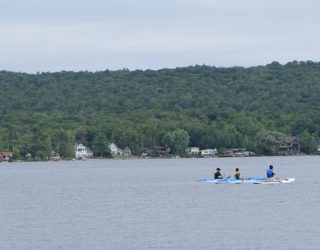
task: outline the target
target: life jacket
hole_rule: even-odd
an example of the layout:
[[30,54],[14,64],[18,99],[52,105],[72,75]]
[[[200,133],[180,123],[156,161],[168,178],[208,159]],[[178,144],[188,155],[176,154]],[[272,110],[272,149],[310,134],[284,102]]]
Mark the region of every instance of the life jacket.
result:
[[233,175],[234,175],[234,178],[239,179],[240,179],[240,172],[239,171],[235,171]]

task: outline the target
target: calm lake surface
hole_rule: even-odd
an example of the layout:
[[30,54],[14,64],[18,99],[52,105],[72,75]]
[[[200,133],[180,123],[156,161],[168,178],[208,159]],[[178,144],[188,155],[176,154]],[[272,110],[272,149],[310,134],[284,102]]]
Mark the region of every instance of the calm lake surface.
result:
[[[320,249],[320,157],[273,157],[237,158],[145,160],[97,160],[61,162],[10,163],[0,163],[0,249],[69,249],[258,249]],[[273,164],[277,177],[296,177],[295,183],[274,185],[196,183],[197,179],[211,177],[218,166],[227,174],[232,173],[234,167],[239,167],[244,176],[263,176],[269,164]]]

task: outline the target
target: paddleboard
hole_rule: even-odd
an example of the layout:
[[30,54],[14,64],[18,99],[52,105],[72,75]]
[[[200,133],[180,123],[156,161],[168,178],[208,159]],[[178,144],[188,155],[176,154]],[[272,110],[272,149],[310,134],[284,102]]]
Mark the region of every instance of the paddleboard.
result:
[[273,184],[285,184],[290,183],[295,181],[295,178],[286,178],[282,179],[277,179],[270,181],[262,181],[252,182],[255,184],[272,185]]

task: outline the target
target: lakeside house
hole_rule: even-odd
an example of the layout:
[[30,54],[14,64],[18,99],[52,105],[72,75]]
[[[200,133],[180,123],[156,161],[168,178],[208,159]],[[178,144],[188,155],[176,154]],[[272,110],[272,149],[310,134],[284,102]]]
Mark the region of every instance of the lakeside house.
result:
[[115,143],[113,143],[109,144],[109,146],[110,152],[112,156],[120,156],[127,157],[131,156],[131,152],[130,148],[126,146],[124,149],[119,148]]
[[129,147],[127,145],[123,151],[123,156],[128,157],[131,155],[131,151]]
[[75,150],[75,158],[78,160],[84,160],[89,157],[93,157],[93,152],[87,147],[82,144],[77,144],[74,146]]
[[110,152],[112,156],[121,156],[122,154],[122,149],[121,149],[114,143],[113,143],[109,144],[109,146]]
[[166,155],[164,154],[169,154],[171,150],[171,148],[166,146],[163,146],[155,145],[152,147],[152,151],[153,150],[157,152],[161,155],[163,154]]
[[0,155],[1,160],[5,161],[9,161],[12,156],[13,156],[13,152],[1,152]]
[[51,160],[54,161],[60,161],[61,159],[60,154],[54,151],[52,151],[51,154]]
[[284,137],[280,142],[278,146],[277,154],[280,155],[291,155],[300,153],[300,141],[298,137],[296,136],[286,136],[288,137]]
[[200,151],[200,148],[198,147],[188,147],[186,150],[186,152],[190,155],[199,155]]
[[231,148],[229,149],[225,149],[223,152],[223,156],[228,157],[246,157],[252,155],[254,155],[254,153],[247,150],[247,148]]
[[207,158],[211,157],[215,157],[217,153],[217,149],[205,149],[200,151],[201,156]]

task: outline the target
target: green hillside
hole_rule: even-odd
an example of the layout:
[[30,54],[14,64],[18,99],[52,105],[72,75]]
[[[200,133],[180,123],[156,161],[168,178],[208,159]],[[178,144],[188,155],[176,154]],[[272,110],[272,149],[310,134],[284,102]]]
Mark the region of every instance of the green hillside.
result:
[[186,145],[204,148],[214,148],[245,147],[259,154],[274,155],[274,144],[279,134],[300,136],[301,150],[306,153],[314,153],[316,140],[320,134],[320,63],[309,62],[291,62],[284,65],[274,62],[266,66],[244,68],[240,67],[220,68],[205,66],[196,66],[172,69],[133,71],[126,70],[95,72],[68,72],[29,74],[0,71],[0,84],[2,91],[0,99],[0,142],[2,151],[13,150],[16,158],[23,158],[28,152],[36,159],[46,159],[53,150],[65,157],[72,156],[72,145],[77,142],[89,146],[97,156],[108,156],[108,142],[114,142],[121,147],[129,146],[134,154],[140,154],[157,146],[170,146],[173,154],[182,154]]

